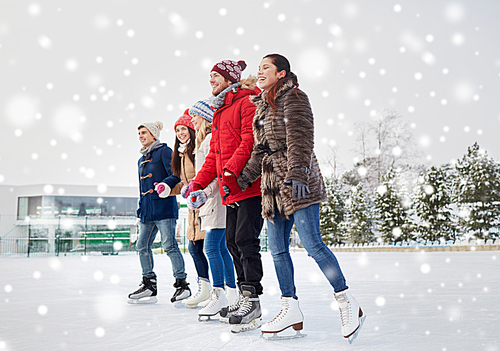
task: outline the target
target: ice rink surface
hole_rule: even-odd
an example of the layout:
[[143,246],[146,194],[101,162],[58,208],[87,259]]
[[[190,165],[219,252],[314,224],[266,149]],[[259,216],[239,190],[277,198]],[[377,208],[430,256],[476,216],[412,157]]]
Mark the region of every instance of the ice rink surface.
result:
[[[433,252],[423,253],[357,252],[336,254],[352,292],[368,316],[357,339],[351,345],[341,336],[339,315],[331,289],[313,260],[301,251],[292,253],[295,266],[297,293],[305,318],[303,331],[308,337],[283,341],[261,340],[259,330],[232,335],[228,325],[217,322],[197,322],[197,311],[173,307],[169,300],[174,291],[170,261],[166,255],[155,255],[155,270],[158,275],[158,303],[151,305],[127,305],[127,295],[138,287],[141,277],[138,255],[10,258],[0,258],[0,350],[294,350],[430,350],[449,351],[453,350],[500,351],[500,251],[482,252]],[[264,293],[261,297],[263,312],[263,323],[273,318],[281,308],[280,296],[271,256],[263,252],[264,276]],[[184,254],[189,281],[194,291],[196,275],[191,257]]]

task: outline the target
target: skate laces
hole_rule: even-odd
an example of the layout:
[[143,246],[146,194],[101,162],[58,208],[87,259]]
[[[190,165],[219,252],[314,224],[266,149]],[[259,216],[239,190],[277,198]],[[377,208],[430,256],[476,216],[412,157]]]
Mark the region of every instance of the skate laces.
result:
[[239,293],[238,292],[238,297],[234,303],[235,304],[231,304],[233,305],[228,306],[228,311],[234,311],[238,310],[242,302],[243,298],[243,296]]
[[213,307],[217,302],[219,298],[219,290],[214,288],[212,291],[210,301],[207,307]]
[[282,308],[278,314],[269,324],[271,324],[279,322],[288,312],[289,308],[289,304],[287,300],[282,300]]
[[252,304],[249,297],[244,297],[242,302],[239,308],[235,313],[237,315],[243,316],[249,312],[251,310]]
[[351,304],[350,304],[348,299],[347,298],[347,294],[343,293],[336,295],[336,298],[338,302],[341,318],[341,322],[343,326],[351,324],[351,318],[350,318],[352,314],[351,311]]
[[202,289],[202,285],[200,280],[198,280],[198,290],[196,294],[195,294],[193,298],[195,298],[199,297],[200,293],[201,295]]

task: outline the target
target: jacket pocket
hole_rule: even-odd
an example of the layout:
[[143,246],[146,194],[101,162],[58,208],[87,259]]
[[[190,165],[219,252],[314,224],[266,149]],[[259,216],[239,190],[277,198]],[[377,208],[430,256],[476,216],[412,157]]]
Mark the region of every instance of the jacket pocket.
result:
[[241,143],[241,136],[236,131],[230,123],[231,122],[226,121],[225,124],[228,129],[232,135],[238,143],[238,144]]

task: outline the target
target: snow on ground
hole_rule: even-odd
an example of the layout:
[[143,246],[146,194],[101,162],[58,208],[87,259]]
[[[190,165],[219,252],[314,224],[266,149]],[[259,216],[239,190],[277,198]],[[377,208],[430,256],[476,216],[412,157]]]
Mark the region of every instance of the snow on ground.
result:
[[[376,252],[366,253],[336,253],[354,295],[362,305],[367,318],[358,338],[351,346],[340,334],[340,318],[333,299],[332,291],[312,259],[302,252],[292,253],[295,264],[297,292],[305,319],[303,333],[307,334],[306,338],[283,341],[262,341],[259,330],[238,334],[231,334],[228,325],[217,322],[201,323],[197,321],[197,310],[175,308],[169,301],[174,290],[170,262],[167,256],[155,256],[155,270],[159,276],[159,303],[151,305],[128,305],[126,295],[137,288],[141,274],[138,256],[134,255],[72,257],[16,258],[0,259],[0,350],[233,350],[406,350],[477,350],[500,351],[500,284],[499,280],[500,256],[498,251],[484,252],[451,252],[405,253]],[[263,282],[265,292],[261,299],[265,322],[273,317],[280,309],[279,291],[270,253],[263,253],[265,275]],[[186,268],[191,286],[195,288],[195,270],[190,256],[185,254]]]

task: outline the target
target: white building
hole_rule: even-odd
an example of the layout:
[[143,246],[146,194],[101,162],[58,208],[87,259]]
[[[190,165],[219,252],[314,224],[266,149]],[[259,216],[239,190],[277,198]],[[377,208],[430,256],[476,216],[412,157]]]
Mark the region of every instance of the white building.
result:
[[[133,250],[133,245],[137,236],[137,227],[135,226],[138,197],[138,189],[134,187],[112,187],[73,185],[40,185],[16,186],[0,185],[0,253],[13,252],[43,252],[47,253],[58,252],[68,252],[83,247],[83,239],[86,248],[87,242],[103,246],[107,238],[128,237],[128,241],[123,239],[124,249]],[[179,214],[178,229],[179,240],[182,248],[185,241],[185,231],[187,212],[185,205],[181,205]],[[124,244],[129,242],[129,248]],[[159,234],[156,239],[159,243]]]

